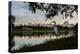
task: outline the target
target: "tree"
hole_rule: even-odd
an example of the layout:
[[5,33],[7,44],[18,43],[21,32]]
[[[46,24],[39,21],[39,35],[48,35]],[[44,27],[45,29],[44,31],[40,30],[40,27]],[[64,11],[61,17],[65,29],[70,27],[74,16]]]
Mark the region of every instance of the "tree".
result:
[[11,50],[14,45],[15,45],[14,38],[14,34],[12,32],[14,28],[15,18],[16,17],[12,15],[11,9],[12,5],[12,1],[10,1],[9,4],[9,52],[12,52],[12,50]]
[[[58,4],[44,3],[32,2],[28,2],[29,4],[29,10],[33,12],[31,13],[36,13],[36,9],[37,10],[45,11],[46,12],[45,15],[47,19],[51,19],[55,16],[58,16],[60,14],[64,16],[62,17],[66,19],[69,15],[70,18],[73,18],[73,12],[77,12],[75,13],[78,14],[78,6],[77,5],[73,5],[63,4]],[[57,27],[56,26],[56,28],[57,28]]]
[[14,28],[15,16],[10,15],[9,18],[9,51],[12,52],[11,48],[15,45],[14,40],[14,36],[13,32]]
[[[45,17],[46,15],[47,19],[50,18],[48,19],[52,18],[60,13],[61,14],[63,15],[63,13],[65,17],[63,18],[67,18],[69,15],[72,19],[73,17],[72,13],[75,11],[77,15],[78,11],[78,6],[77,5],[73,5],[61,4],[57,4],[43,3],[33,2],[29,2],[29,10],[33,11],[32,12],[32,13],[36,13],[36,10],[39,10],[47,12],[45,13]],[[24,3],[25,3],[25,2],[24,1]]]
[[10,15],[9,18],[11,24],[14,24],[15,22],[15,16]]

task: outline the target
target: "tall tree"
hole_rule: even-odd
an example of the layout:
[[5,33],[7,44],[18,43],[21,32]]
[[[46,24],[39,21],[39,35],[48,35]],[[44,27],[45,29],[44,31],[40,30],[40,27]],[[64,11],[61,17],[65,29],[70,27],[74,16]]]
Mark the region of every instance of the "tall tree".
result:
[[15,16],[13,16],[11,11],[12,9],[12,1],[10,1],[9,4],[9,52],[12,52],[12,50],[11,50],[14,45],[15,45],[14,40],[14,34],[13,36],[12,32],[14,28]]

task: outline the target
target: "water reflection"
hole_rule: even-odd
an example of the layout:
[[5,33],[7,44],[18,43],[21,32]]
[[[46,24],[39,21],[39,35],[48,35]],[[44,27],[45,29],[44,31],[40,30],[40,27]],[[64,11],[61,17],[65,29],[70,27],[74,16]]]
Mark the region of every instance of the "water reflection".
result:
[[21,36],[22,35],[15,35],[14,37],[15,45],[12,49],[12,50],[15,49],[16,49],[16,50],[20,48],[21,46],[26,45],[30,47],[31,46],[42,44],[46,42],[48,40],[54,40],[63,38],[67,38],[73,36],[74,36],[74,31],[69,31],[69,33],[67,34],[63,34],[58,36],[54,35],[51,33],[41,34],[39,33],[38,35],[30,33],[33,35],[27,34],[27,33]]

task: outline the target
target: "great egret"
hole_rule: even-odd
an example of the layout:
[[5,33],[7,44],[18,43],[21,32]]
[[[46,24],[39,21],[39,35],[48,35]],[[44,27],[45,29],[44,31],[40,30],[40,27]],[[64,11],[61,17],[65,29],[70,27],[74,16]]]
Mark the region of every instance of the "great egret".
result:
[[59,35],[58,26],[57,26],[55,21],[52,21],[53,29],[54,33],[57,35]]

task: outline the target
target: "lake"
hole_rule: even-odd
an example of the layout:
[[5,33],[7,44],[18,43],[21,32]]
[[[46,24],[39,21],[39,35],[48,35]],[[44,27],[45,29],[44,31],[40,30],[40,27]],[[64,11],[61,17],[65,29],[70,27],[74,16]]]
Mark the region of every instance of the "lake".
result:
[[15,46],[11,49],[13,50],[17,50],[21,47],[25,45],[29,46],[29,47],[42,44],[48,41],[49,40],[53,40],[53,41],[58,39],[72,37],[70,36],[74,36],[74,31],[69,31],[68,34],[62,34],[58,36],[57,36],[52,33],[38,33],[40,32],[36,33],[30,33],[30,34],[25,32],[24,34],[24,31],[21,35],[17,34],[14,35],[14,39],[13,39],[15,43]]

